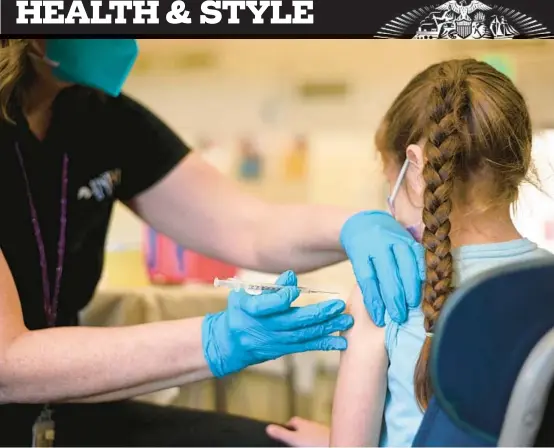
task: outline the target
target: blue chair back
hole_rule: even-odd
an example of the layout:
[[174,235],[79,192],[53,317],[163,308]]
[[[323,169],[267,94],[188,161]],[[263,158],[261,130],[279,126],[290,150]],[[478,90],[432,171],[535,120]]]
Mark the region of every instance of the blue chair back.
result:
[[523,366],[535,348],[554,326],[554,261],[537,261],[500,268],[482,275],[457,290],[448,301],[443,310],[436,329],[433,342],[430,371],[435,395],[430,404],[414,442],[414,446],[494,446],[498,444],[511,396]]

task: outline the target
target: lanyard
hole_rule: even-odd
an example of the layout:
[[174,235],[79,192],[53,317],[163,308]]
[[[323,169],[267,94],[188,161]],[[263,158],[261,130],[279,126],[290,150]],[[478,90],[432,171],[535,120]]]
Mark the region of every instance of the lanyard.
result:
[[52,291],[50,285],[47,261],[45,247],[38,219],[38,214],[33,199],[28,178],[19,144],[16,143],[15,148],[26,186],[27,196],[31,215],[31,219],[39,255],[42,279],[43,297],[43,304],[48,326],[55,327],[58,309],[58,301],[62,276],[66,242],[67,210],[67,196],[68,170],[69,160],[66,153],[63,157],[60,210],[60,228],[57,247],[57,253],[58,257],[56,266],[54,290]]

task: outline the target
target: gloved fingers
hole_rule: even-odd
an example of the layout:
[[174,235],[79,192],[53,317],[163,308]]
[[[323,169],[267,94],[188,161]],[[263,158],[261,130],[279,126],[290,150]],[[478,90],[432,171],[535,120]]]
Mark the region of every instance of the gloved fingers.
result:
[[[384,305],[379,293],[377,296],[374,295],[371,286],[377,281],[376,272],[373,263],[372,257],[358,256],[352,253],[348,253],[356,279],[364,298],[364,302],[368,311],[376,325],[380,326],[384,326]],[[366,253],[370,252],[367,249]]]
[[421,243],[417,242],[413,242],[411,247],[415,257],[418,266],[418,270],[421,282],[424,282],[426,279],[426,268],[427,270],[425,259],[425,249]]
[[272,340],[276,343],[285,345],[299,343],[314,340],[341,331],[345,331],[353,325],[354,321],[352,315],[342,314],[326,322],[290,331],[274,332],[272,334]]
[[408,246],[404,244],[394,244],[392,248],[399,270],[399,274],[403,289],[406,301],[406,306],[414,308],[419,305],[421,297],[422,284],[417,260],[414,251],[411,246]]
[[300,293],[299,289],[294,286],[287,286],[278,291],[260,295],[250,295],[246,293],[241,294],[239,300],[239,307],[245,312],[253,317],[260,317],[284,312],[290,308],[292,302],[297,299]]
[[385,305],[382,297],[376,272],[374,267],[372,258],[370,257],[367,262],[368,272],[368,276],[363,283],[358,282],[362,293],[365,307],[374,322],[377,326],[382,327],[385,325],[384,319],[385,309]]
[[368,265],[368,261],[369,257],[366,255],[373,252],[366,248],[361,248],[351,249],[347,254],[349,258],[352,265],[353,270],[358,283],[362,283],[366,279],[374,275],[374,269]]
[[404,323],[407,318],[407,311],[405,294],[403,288],[398,262],[395,256],[391,245],[387,249],[380,252],[378,258],[372,257],[373,265],[375,269],[379,284],[381,296],[387,311],[391,318],[399,324]]
[[345,350],[347,347],[347,342],[345,338],[341,336],[325,336],[314,340],[299,344],[294,344],[287,346],[287,354],[299,353],[311,351],[324,351]]
[[290,271],[286,271],[279,276],[275,282],[276,285],[283,286],[297,286],[297,277],[295,273],[293,271],[289,270]]
[[287,312],[266,318],[263,323],[264,327],[273,331],[287,331],[311,326],[323,323],[341,314],[345,310],[346,306],[345,302],[339,299],[335,299],[301,307],[293,307]]
[[[296,274],[292,271],[288,270],[279,275],[275,282],[275,285],[284,286],[297,286],[297,278]],[[262,291],[261,295],[262,294],[266,295],[276,292],[271,290],[267,289]]]

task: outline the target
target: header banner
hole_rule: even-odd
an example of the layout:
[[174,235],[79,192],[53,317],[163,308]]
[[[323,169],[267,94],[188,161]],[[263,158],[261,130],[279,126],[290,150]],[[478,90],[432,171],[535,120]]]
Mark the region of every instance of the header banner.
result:
[[4,35],[22,36],[43,35],[143,35],[236,37],[241,36],[260,36],[372,37],[386,39],[442,39],[446,40],[523,39],[553,38],[554,3],[543,0],[506,0],[501,4],[490,4],[475,0],[452,0],[442,3],[425,3],[409,0],[380,2],[369,0],[0,0],[0,32]]

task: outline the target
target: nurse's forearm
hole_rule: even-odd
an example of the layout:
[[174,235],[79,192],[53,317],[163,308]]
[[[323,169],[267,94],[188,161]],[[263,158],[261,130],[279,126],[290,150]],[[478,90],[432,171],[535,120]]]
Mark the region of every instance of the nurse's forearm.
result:
[[170,380],[153,382],[131,388],[118,390],[113,392],[90,396],[91,397],[81,398],[74,400],[69,400],[69,402],[90,403],[105,402],[121,400],[132,398],[180,386],[202,380],[206,378],[206,375],[204,371],[199,371],[177,377]]
[[271,205],[266,208],[264,218],[259,221],[255,236],[258,265],[260,270],[275,272],[291,269],[299,273],[307,272],[337,263],[347,259],[340,243],[340,232],[347,219],[359,211],[332,206],[316,205]]
[[117,398],[125,398],[184,383],[210,377],[210,372],[203,355],[201,336],[202,318],[187,319],[116,328],[68,327],[25,332],[13,340],[1,353],[0,366],[0,402],[17,402],[22,403],[76,401],[86,398],[118,394]]

